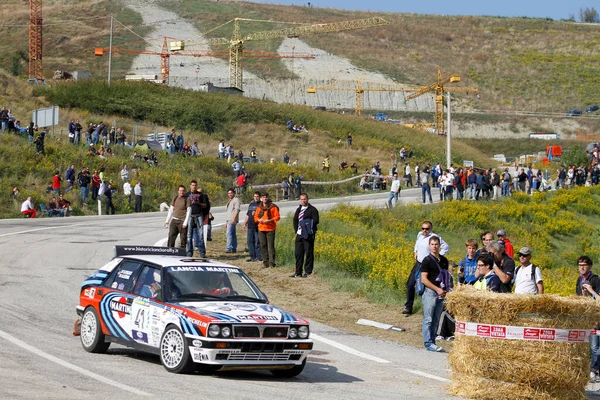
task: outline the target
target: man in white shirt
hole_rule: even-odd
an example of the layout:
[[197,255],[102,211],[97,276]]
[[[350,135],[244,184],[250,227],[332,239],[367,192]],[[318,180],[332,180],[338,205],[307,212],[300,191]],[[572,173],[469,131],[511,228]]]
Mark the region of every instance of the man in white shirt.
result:
[[127,195],[128,201],[128,203],[131,204],[131,200],[132,188],[130,183],[128,182],[130,181],[125,181],[125,182],[123,185],[123,192],[126,197]]
[[222,158],[226,158],[225,149],[225,147],[224,140],[221,140],[218,146],[219,157]]
[[393,179],[390,188],[390,192],[387,204],[388,208],[392,208],[393,205],[397,205],[399,193],[400,191],[400,182],[398,178],[398,174],[394,172],[393,177]]
[[440,249],[439,253],[443,255],[447,254],[449,250],[448,244],[438,235],[432,232],[432,222],[428,221],[424,221],[421,225],[421,232],[418,233],[414,248],[415,263],[408,277],[406,284],[407,296],[407,300],[402,314],[408,315],[412,314],[414,299],[416,293],[415,288],[415,273],[420,266],[424,258],[430,254],[429,239],[433,236],[439,237],[440,241]]
[[406,181],[406,186],[407,188],[410,184],[410,187],[414,187],[413,186],[410,163],[406,163],[405,168],[404,177]]
[[127,165],[124,165],[124,166],[120,173],[122,180],[125,181],[129,179],[129,173]]
[[37,212],[34,206],[33,207],[32,199],[33,198],[29,197],[22,203],[21,210],[22,214],[31,218],[35,218],[37,213]]
[[544,287],[540,268],[531,263],[532,250],[526,246],[520,249],[518,254],[521,265],[515,269],[514,282],[514,294],[544,294]]
[[141,182],[140,180],[135,186],[134,188],[135,202],[135,212],[141,212],[142,210],[142,192],[143,194]]

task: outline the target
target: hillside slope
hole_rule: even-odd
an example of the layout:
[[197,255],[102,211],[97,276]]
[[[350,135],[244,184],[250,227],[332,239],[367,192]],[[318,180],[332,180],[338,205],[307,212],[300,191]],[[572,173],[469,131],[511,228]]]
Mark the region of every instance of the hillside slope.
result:
[[[475,104],[466,96],[457,94],[458,103],[466,101],[463,109],[551,111],[558,113],[600,102],[600,94],[596,89],[600,79],[600,32],[596,26],[540,19],[477,17],[458,17],[388,13],[382,15],[392,23],[388,26],[301,38],[312,47],[349,60],[355,66],[398,82],[421,85],[433,82],[438,66],[447,74],[455,73],[461,75],[465,86],[477,87],[482,91],[481,98]],[[125,1],[83,0],[75,3],[64,0],[45,0],[44,5],[44,61],[47,78],[57,69],[90,71],[94,77],[105,78],[107,73],[107,59],[93,57],[93,47],[108,45],[108,16],[112,13],[126,28],[116,23],[115,44],[138,41],[155,27],[142,24],[141,16],[125,6]],[[237,2],[201,0],[171,0],[158,3],[204,32],[236,17],[309,23],[332,22],[369,17],[377,14],[363,12],[352,12],[314,7],[282,6]],[[27,44],[27,6],[20,0],[6,0],[0,14],[4,24],[0,29],[3,40],[0,44],[0,66],[16,73],[24,74]],[[291,74],[280,60],[246,60],[247,70],[269,80],[288,78]],[[113,76],[121,79],[131,66],[133,55],[114,57]],[[281,40],[254,44],[247,47],[275,51],[283,44]],[[254,23],[242,27],[243,32],[275,28],[283,25]],[[230,36],[231,30],[224,28],[210,33],[211,37]]]

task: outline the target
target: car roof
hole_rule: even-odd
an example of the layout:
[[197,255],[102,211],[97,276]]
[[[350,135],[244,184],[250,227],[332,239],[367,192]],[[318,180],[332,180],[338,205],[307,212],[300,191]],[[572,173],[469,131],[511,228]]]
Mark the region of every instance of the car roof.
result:
[[242,269],[233,265],[224,263],[210,259],[200,258],[196,258],[184,256],[149,255],[125,255],[118,258],[129,259],[134,259],[154,264],[164,268],[178,266],[202,266],[234,268],[240,270]]

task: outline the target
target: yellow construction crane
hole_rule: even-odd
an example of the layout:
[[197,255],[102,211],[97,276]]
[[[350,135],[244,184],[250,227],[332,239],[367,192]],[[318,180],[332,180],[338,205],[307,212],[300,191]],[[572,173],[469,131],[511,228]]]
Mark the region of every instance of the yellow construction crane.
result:
[[462,87],[454,88],[445,88],[445,85],[449,83],[457,83],[461,81],[460,75],[452,75],[443,80],[440,68],[437,69],[437,82],[428,86],[421,87],[411,95],[407,96],[407,100],[413,99],[424,94],[432,92],[435,94],[435,103],[436,107],[435,114],[435,129],[438,134],[445,134],[444,119],[444,109],[443,102],[444,94],[448,92],[453,93],[457,92],[470,93],[477,93],[480,91],[475,88],[466,88]]
[[[354,91],[356,94],[356,105],[355,114],[360,116],[364,107],[364,92],[374,91],[385,92],[416,92],[419,88],[409,88],[405,86],[396,85],[391,83],[377,81],[358,78],[356,81],[350,80],[339,81],[331,84],[319,87],[311,87],[307,89],[307,92],[313,94],[319,91]],[[348,84],[353,84],[353,87],[349,87]],[[376,84],[380,86],[375,86]]]
[[[203,57],[227,57],[229,53],[227,50],[198,50],[187,51],[177,45],[180,41],[171,37],[164,36],[161,51],[145,50],[130,49],[125,46],[140,44],[145,41],[138,41],[124,44],[112,47],[113,54],[137,54],[156,55],[160,56],[160,81],[164,84],[169,85],[170,67],[170,57],[174,56]],[[243,55],[247,58],[290,58],[315,59],[314,55],[302,52],[281,52],[277,53],[262,51],[248,51],[244,50]],[[94,56],[101,56],[111,51],[111,47],[105,47],[103,48],[95,48]]]
[[236,18],[216,27],[204,33],[211,32],[233,22],[233,32],[231,38],[213,38],[195,42],[179,42],[173,44],[180,49],[200,44],[209,45],[229,45],[229,61],[230,83],[230,87],[236,87],[241,90],[243,89],[243,53],[244,43],[250,41],[255,41],[268,40],[289,37],[299,37],[305,35],[319,34],[377,26],[381,26],[391,24],[383,18],[377,17],[332,23],[315,24],[257,32],[242,36],[239,24],[240,21],[266,22],[275,23],[284,23],[291,24],[286,22],[274,21],[255,20],[242,18]]

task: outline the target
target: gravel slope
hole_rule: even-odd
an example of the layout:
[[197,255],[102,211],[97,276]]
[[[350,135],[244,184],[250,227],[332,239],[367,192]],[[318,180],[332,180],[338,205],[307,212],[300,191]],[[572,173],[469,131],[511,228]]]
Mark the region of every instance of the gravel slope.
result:
[[[313,60],[294,59],[296,60],[283,59],[284,65],[301,78],[295,80],[279,81],[266,81],[249,72],[244,71],[244,96],[270,100],[280,103],[292,103],[333,108],[354,108],[356,104],[356,97],[350,82],[343,84],[350,90],[336,91],[319,91],[315,94],[307,94],[308,87],[322,86],[332,83],[332,81],[364,79],[393,84],[395,83],[381,74],[363,70],[355,66],[350,61],[312,47],[298,39],[284,39],[278,52],[290,52],[293,44],[295,51],[311,53],[317,57]],[[229,67],[226,61],[211,57],[195,57],[171,56],[170,85],[193,89],[208,81],[217,86],[228,86]],[[179,19],[178,15],[157,5],[154,0],[129,0],[127,6],[141,15],[145,24],[156,27],[146,39],[156,39],[146,48],[160,51],[162,40],[155,40],[164,36],[180,39],[200,40],[203,35],[191,24]],[[364,105],[365,109],[424,110],[432,110],[434,105],[432,96],[425,96],[406,102],[404,93],[396,92],[367,91],[364,96]],[[131,74],[159,74],[160,57],[155,55],[138,55],[132,65]]]

